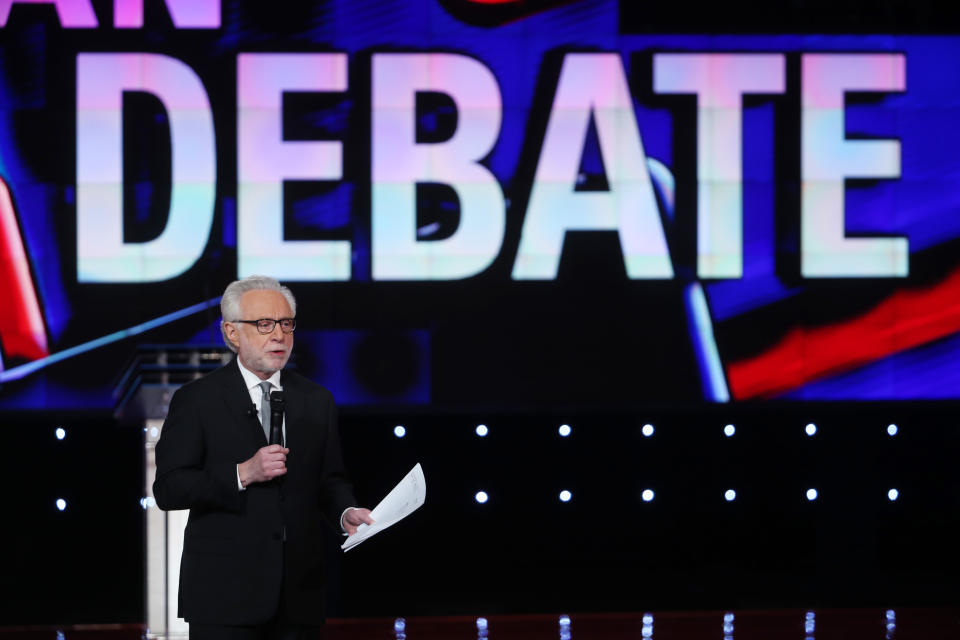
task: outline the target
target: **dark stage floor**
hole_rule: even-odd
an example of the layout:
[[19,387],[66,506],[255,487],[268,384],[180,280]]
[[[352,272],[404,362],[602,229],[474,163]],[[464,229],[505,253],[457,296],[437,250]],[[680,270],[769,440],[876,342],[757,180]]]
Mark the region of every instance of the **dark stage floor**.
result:
[[[960,639],[960,607],[950,608],[785,610],[721,612],[686,612],[465,617],[432,617],[384,619],[335,619],[328,623],[324,640],[640,640],[923,640]],[[136,625],[86,625],[82,626],[0,628],[0,638],[32,640],[133,640],[148,636],[144,627]]]

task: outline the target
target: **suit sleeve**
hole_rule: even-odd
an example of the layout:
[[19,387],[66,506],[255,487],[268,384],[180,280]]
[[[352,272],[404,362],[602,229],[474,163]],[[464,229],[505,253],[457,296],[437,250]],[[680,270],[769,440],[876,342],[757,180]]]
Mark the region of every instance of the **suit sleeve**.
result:
[[340,531],[340,519],[342,514],[347,508],[357,506],[353,491],[344,466],[340,441],[336,407],[331,397],[329,403],[328,416],[328,435],[321,472],[321,505],[326,518],[336,531]]
[[163,510],[186,509],[206,509],[239,512],[243,505],[244,498],[237,486],[235,463],[227,461],[211,461],[207,449],[207,440],[195,396],[191,396],[185,387],[175,392],[155,450],[157,470],[153,491],[158,506]]

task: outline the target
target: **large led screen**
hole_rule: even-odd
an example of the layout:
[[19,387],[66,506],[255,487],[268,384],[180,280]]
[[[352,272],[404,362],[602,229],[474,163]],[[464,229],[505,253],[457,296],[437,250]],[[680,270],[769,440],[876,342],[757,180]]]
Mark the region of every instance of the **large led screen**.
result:
[[901,400],[954,398],[960,395],[960,179],[960,36],[657,34],[626,27],[617,1],[532,2],[334,0],[274,5],[226,0],[5,1],[0,11],[0,409],[113,406],[118,379],[137,344],[219,344],[217,296],[233,278],[267,273],[290,285],[299,300],[294,366],[332,389],[342,404],[449,407],[618,407],[768,400]]

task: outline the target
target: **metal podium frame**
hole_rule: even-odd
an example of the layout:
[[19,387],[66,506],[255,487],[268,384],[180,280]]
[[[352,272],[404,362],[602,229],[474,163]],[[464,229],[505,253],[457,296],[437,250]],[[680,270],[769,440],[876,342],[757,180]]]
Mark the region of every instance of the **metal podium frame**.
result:
[[171,397],[179,386],[229,362],[234,355],[223,346],[143,345],[137,351],[124,371],[114,393],[116,404],[115,416],[120,424],[143,429],[144,478],[141,505],[144,510],[145,614],[148,638],[187,638],[188,624],[176,615],[180,562],[183,544],[183,535],[189,511],[185,510],[163,511],[156,506],[152,488],[156,473],[155,446],[160,437]]

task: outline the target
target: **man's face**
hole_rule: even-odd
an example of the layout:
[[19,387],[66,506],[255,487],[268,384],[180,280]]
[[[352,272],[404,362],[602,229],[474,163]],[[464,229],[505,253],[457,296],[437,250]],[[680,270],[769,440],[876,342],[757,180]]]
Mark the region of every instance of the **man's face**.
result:
[[[274,373],[284,367],[289,358],[293,343],[293,334],[283,333],[278,322],[270,334],[261,335],[254,324],[227,322],[226,327],[227,336],[237,349],[238,357],[243,365],[262,379],[266,380]],[[241,320],[272,319],[276,320],[293,317],[291,308],[282,294],[274,290],[256,290],[245,293],[240,300]]]

